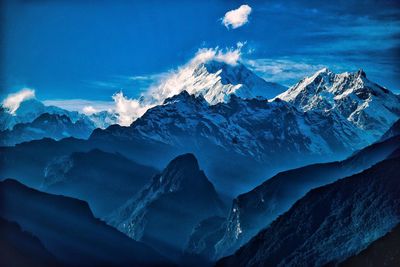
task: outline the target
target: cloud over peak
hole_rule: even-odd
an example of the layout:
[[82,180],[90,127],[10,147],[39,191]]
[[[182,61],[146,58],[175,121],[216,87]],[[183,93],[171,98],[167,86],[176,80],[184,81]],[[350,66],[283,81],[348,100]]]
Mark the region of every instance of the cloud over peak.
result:
[[15,93],[11,94],[10,94],[3,100],[2,105],[9,113],[14,114],[18,109],[21,103],[29,99],[35,98],[35,90],[28,88],[24,88],[19,91]]
[[180,93],[185,89],[190,93],[195,93],[199,90],[205,88],[214,82],[214,76],[202,77],[202,81],[196,79],[193,75],[194,70],[201,64],[207,63],[211,61],[216,61],[225,63],[229,65],[237,65],[241,57],[241,49],[245,43],[238,42],[236,48],[229,48],[223,49],[217,48],[203,48],[199,49],[192,59],[185,64],[178,68],[170,71],[159,76],[159,80],[154,85],[149,87],[146,91],[142,93],[140,99],[132,99],[124,96],[122,92],[114,94],[113,98],[115,105],[115,111],[119,117],[119,124],[126,126],[130,125],[133,121],[144,114],[150,108],[162,104],[164,100]]
[[248,5],[242,5],[238,8],[233,10],[228,11],[225,15],[222,20],[222,24],[229,29],[230,28],[235,29],[240,27],[248,23],[248,18],[252,10],[252,8]]
[[239,42],[236,49],[232,48],[228,48],[224,50],[220,49],[218,48],[220,47],[212,48],[202,48],[198,50],[195,56],[189,63],[190,64],[195,64],[206,63],[210,61],[214,61],[223,62],[230,65],[236,65],[240,59],[241,57],[241,48],[243,47],[244,43]]

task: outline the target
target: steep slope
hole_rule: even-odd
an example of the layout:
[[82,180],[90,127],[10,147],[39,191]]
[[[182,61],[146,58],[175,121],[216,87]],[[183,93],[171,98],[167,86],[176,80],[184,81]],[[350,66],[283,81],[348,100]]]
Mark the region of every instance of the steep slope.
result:
[[219,261],[218,266],[321,266],[328,263],[336,263],[358,253],[372,242],[384,235],[400,222],[400,176],[398,172],[398,167],[400,163],[400,157],[383,161],[360,173],[340,180],[328,185],[312,190],[304,197],[298,201],[285,213],[273,222],[270,226],[263,230],[242,247],[233,255]]
[[25,230],[31,233],[39,239],[47,249],[53,255],[63,264],[79,266],[150,266],[168,264],[166,260],[144,244],[130,239],[115,229],[94,218],[88,206],[85,202],[66,197],[43,193],[27,187],[14,180],[7,180],[0,183],[0,197],[2,201],[0,208],[0,217],[17,223]]
[[58,140],[70,136],[84,139],[88,138],[94,129],[94,125],[82,119],[77,120],[76,122],[72,122],[70,118],[66,115],[43,113],[31,122],[15,124],[12,130],[0,131],[0,146],[12,146],[16,144],[28,141],[41,139],[46,137]]
[[276,218],[291,207],[297,200],[303,196],[311,189],[334,181],[340,178],[357,173],[381,161],[391,155],[396,149],[400,148],[400,136],[397,136],[380,143],[377,143],[363,149],[347,159],[343,161],[311,165],[279,173],[266,181],[252,190],[235,198],[227,221],[224,236],[216,245],[216,258],[227,255],[232,253],[262,229],[267,226]]
[[95,215],[101,217],[105,216],[125,203],[132,195],[137,193],[157,173],[156,169],[136,163],[127,159],[121,155],[108,153],[96,149],[88,152],[76,152],[66,156],[62,156],[54,159],[45,167],[43,183],[40,188],[47,192],[55,194],[60,194],[76,198],[82,199],[88,202]]
[[226,218],[223,217],[213,216],[202,221],[194,228],[185,247],[184,253],[185,255],[186,261],[190,262],[192,266],[196,265],[203,266],[212,262],[211,258],[212,259],[215,254],[214,244],[222,238],[224,233],[225,227]]
[[274,83],[267,82],[248,69],[242,63],[230,64],[223,62],[213,60],[205,62],[191,62],[171,75],[157,86],[151,90],[150,94],[142,100],[150,103],[161,104],[167,98],[171,97],[180,93],[186,91],[195,96],[203,96],[208,103],[213,105],[219,103],[228,101],[230,95],[234,94],[243,98],[254,98],[259,96],[265,98],[271,98],[287,89],[284,86]]
[[2,266],[24,266],[37,267],[46,266],[50,267],[63,266],[43,245],[38,239],[29,233],[22,230],[18,224],[7,221],[0,217],[0,257]]
[[124,205],[115,213],[109,217],[108,222],[132,238],[147,243],[166,254],[178,258],[194,226],[202,220],[208,217],[222,214],[223,210],[222,203],[217,194],[213,186],[208,180],[203,171],[200,170],[196,159],[192,154],[186,154],[178,157],[171,161],[161,174],[155,176],[150,184],[141,192],[135,197]]
[[388,90],[368,80],[365,73],[361,70],[355,73],[346,73],[336,74],[326,68],[319,71],[312,76],[304,79],[283,93],[276,97],[293,104],[300,109],[305,111],[314,110],[322,113],[329,112],[333,112],[338,113],[339,117],[352,123],[355,127],[367,131],[365,137],[373,141],[382,135],[400,116],[400,98]]
[[338,266],[349,267],[371,267],[378,266],[393,267],[400,266],[400,224],[399,224],[387,234],[371,243],[368,247],[356,255],[349,258],[343,262]]

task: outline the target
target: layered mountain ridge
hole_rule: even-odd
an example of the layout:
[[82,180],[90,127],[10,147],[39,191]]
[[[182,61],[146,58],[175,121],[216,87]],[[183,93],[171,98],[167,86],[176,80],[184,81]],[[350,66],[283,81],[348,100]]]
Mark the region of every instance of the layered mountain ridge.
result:
[[357,173],[387,158],[395,151],[400,148],[400,135],[389,139],[383,142],[374,144],[365,148],[348,158],[342,161],[310,165],[296,169],[285,171],[277,174],[252,190],[246,193],[240,195],[234,199],[230,213],[227,219],[223,237],[214,245],[216,253],[213,257],[218,258],[232,253],[261,230],[267,226],[281,214],[287,210],[300,198],[313,188],[332,182],[340,178]]
[[[162,266],[171,264],[168,260],[146,245],[128,238],[120,232],[94,217],[86,202],[72,198],[44,193],[30,188],[14,180],[8,179],[0,183],[0,195],[2,202],[0,209],[0,217],[8,221],[17,223],[23,229],[38,238],[46,248],[62,265],[72,266]],[[23,245],[14,239],[18,246]]]
[[289,210],[279,217],[268,227],[259,233],[233,255],[219,261],[216,266],[288,266],[311,265],[322,266],[328,264],[336,264],[358,253],[374,241],[383,236],[397,225],[400,221],[400,192],[398,171],[397,167],[400,162],[399,156],[387,159],[360,173],[312,190],[292,206]]

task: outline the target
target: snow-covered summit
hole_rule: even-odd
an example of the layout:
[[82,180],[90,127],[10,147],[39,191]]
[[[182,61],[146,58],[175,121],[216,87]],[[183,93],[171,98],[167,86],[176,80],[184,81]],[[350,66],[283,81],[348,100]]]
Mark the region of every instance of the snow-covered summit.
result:
[[369,80],[363,69],[353,73],[346,72],[339,74],[333,72],[326,68],[324,68],[309,77],[303,79],[298,83],[277,97],[294,105],[301,110],[306,111],[331,112],[335,112],[362,130],[368,130],[371,135],[371,138],[375,138],[387,129],[400,115],[400,98],[387,89]]
[[178,70],[150,91],[148,96],[145,97],[145,102],[162,103],[164,99],[171,97],[185,91],[196,96],[202,95],[208,103],[215,104],[229,101],[229,95],[234,94],[243,98],[254,98],[259,96],[265,98],[272,98],[286,89],[284,86],[274,83],[267,82],[248,69],[242,63],[230,64],[221,61],[212,60],[203,62],[191,62]]

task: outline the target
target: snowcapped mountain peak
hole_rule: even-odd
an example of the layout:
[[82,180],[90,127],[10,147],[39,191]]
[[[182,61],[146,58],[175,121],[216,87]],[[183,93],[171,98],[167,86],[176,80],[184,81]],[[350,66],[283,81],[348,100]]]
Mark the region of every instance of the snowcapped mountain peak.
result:
[[325,68],[304,79],[276,97],[295,105],[299,109],[303,111],[315,111],[323,113],[330,112],[335,112],[361,130],[372,130],[366,134],[371,136],[371,140],[376,139],[381,133],[386,131],[390,126],[400,115],[400,98],[387,89],[367,79],[366,73],[361,69],[354,73],[346,72],[337,74]]
[[267,82],[248,69],[242,63],[230,64],[222,61],[210,60],[209,61],[191,62],[168,76],[165,80],[161,81],[159,85],[150,90],[149,95],[145,97],[144,101],[151,103],[162,103],[163,100],[178,94],[185,90],[190,94],[197,96],[202,95],[208,103],[213,105],[219,103],[229,101],[229,95],[234,94],[243,98],[253,98],[259,96],[266,98],[272,98],[286,89],[285,87],[275,83],[271,83]]

